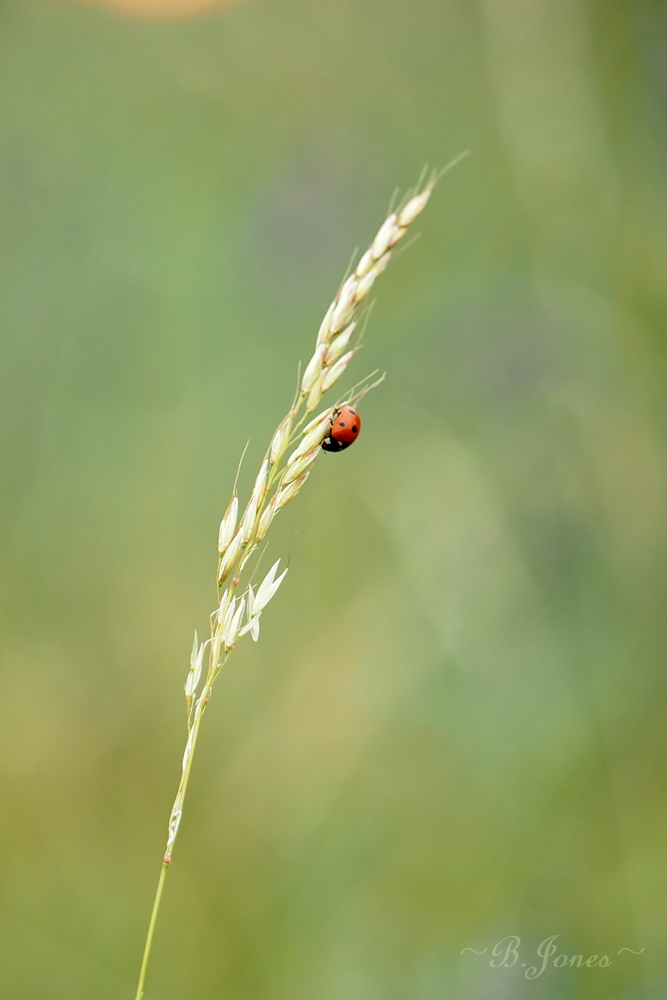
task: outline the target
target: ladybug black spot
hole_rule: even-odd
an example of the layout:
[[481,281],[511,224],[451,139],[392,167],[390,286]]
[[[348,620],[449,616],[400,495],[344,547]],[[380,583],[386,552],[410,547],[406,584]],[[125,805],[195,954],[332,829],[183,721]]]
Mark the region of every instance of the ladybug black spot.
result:
[[358,433],[359,428],[355,425],[353,425],[351,429],[354,434]]
[[341,421],[340,421],[338,425],[338,426],[342,428],[346,426],[345,422]]

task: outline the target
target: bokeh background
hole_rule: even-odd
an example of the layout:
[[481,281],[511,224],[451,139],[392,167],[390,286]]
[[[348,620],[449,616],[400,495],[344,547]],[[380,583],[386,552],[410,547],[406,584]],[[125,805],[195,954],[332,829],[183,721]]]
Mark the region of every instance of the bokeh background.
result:
[[[320,461],[306,489],[272,527],[269,554],[291,557],[291,572],[263,620],[261,642],[240,644],[208,713],[158,929],[145,1000],[663,1000],[666,994],[667,802],[665,780],[665,315],[667,276],[667,11],[663,3],[615,1],[247,0],[223,4],[159,0],[93,5],[5,0],[0,17],[2,545],[0,996],[3,1000],[131,1000],[184,743],[184,682],[194,627],[204,632],[214,601],[215,541],[241,449],[251,439],[241,484],[246,491],[353,249],[372,238],[395,188],[413,185],[425,163],[442,166],[466,147],[473,154],[442,181],[419,225],[421,239],[395,259],[377,287],[377,304],[350,382],[379,367],[388,380],[363,403],[364,432],[355,449]],[[554,934],[560,955],[609,956],[607,968],[552,968],[528,981],[538,944]],[[512,969],[491,967],[491,948],[506,935],[521,936],[520,959]]]

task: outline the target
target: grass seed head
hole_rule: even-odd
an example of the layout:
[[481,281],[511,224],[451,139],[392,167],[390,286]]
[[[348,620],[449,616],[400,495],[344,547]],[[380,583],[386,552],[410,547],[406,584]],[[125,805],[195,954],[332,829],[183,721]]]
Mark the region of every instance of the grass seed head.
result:
[[344,283],[336,302],[336,305],[332,314],[330,324],[331,335],[337,333],[349,322],[352,317],[356,303],[357,280],[353,274]]
[[275,499],[275,512],[279,511],[284,507],[294,498],[301,488],[310,474],[310,470],[299,478],[280,490]]
[[246,546],[252,535],[257,513],[258,503],[258,497],[253,493],[247,506],[242,519],[239,531],[241,535],[242,544]]
[[288,466],[282,480],[281,486],[284,487],[300,477],[306,470],[310,468],[318,456],[320,451],[320,442],[318,442],[314,448],[309,452],[299,455],[292,464]]
[[322,391],[325,392],[337,382],[344,372],[356,352],[353,349],[344,355],[329,369],[325,371],[322,383]]
[[376,263],[371,273],[374,275],[374,280],[382,274],[386,268],[388,264],[391,257],[391,253],[387,251]]
[[243,543],[243,532],[239,529],[234,538],[228,547],[222,559],[219,572],[218,580],[218,584],[222,584],[229,574],[236,561]]
[[302,381],[301,390],[304,395],[308,394],[318,378],[322,370],[326,348],[326,344],[320,344],[316,349],[314,354],[305,370]]
[[230,592],[228,587],[224,592],[220,600],[218,609],[215,616],[219,625],[223,623],[229,602],[230,598]]
[[300,457],[319,445],[328,432],[330,426],[334,408],[331,407],[308,424],[304,430],[302,439],[298,446],[287,459],[287,467],[292,466]]
[[259,615],[273,597],[277,591],[288,571],[287,567],[276,580],[276,573],[280,563],[280,558],[273,565],[258,588],[257,593],[254,597],[252,615]]
[[240,528],[242,539],[242,544],[246,545],[252,536],[258,509],[263,497],[267,481],[268,467],[268,459],[265,459],[261,467],[256,480],[250,500],[244,513]]
[[362,256],[356,268],[355,273],[356,278],[360,279],[364,277],[373,265],[374,261],[372,252],[372,248],[369,248]]
[[272,465],[279,461],[283,454],[289,438],[292,422],[292,417],[290,413],[281,423],[275,432],[271,441],[269,452],[269,461]]
[[425,190],[408,201],[401,211],[398,216],[398,224],[403,229],[409,226],[421,213],[425,207],[430,197],[431,191],[430,187]]
[[[357,322],[352,322],[339,334],[332,340],[325,354],[325,364],[327,367],[331,365],[341,356],[348,344],[357,326]],[[360,299],[359,292],[363,281],[359,283],[357,294],[357,303]]]
[[324,429],[329,421],[331,420],[335,409],[335,407],[331,406],[327,410],[323,411],[312,419],[303,429],[302,434],[305,436],[311,433],[316,428]]
[[260,500],[265,490],[268,474],[268,460],[265,459],[256,478],[253,490],[253,496],[257,496]]
[[194,693],[200,680],[202,669],[205,646],[203,642],[198,650],[197,646],[198,640],[196,631],[190,664],[190,669],[186,680],[185,689],[186,698],[190,700]]
[[374,261],[377,261],[387,250],[397,228],[397,218],[396,214],[391,214],[385,221],[378,232],[373,242],[371,249],[371,254]]
[[407,228],[402,228],[397,225],[391,238],[388,244],[388,249],[390,250],[394,248],[403,238],[407,232]]
[[376,267],[374,268],[359,281],[358,292],[358,302],[361,302],[367,295],[370,291],[376,279],[377,275]]
[[[200,723],[215,680],[227,655],[240,637],[250,631],[254,640],[258,638],[260,616],[284,579],[287,569],[277,576],[279,562],[275,563],[255,593],[249,584],[243,596],[235,596],[245,565],[266,533],[275,515],[295,497],[303,486],[321,449],[320,445],[341,405],[330,407],[311,419],[306,417],[318,406],[322,397],[342,376],[356,351],[348,350],[355,328],[355,312],[389,261],[392,249],[426,205],[436,178],[385,220],[352,274],[345,279],[324,317],[317,335],[315,352],[305,370],[290,410],[274,433],[239,526],[237,522],[239,506],[235,481],[231,500],[220,525],[218,548],[220,557],[218,583],[221,587],[233,571],[234,575],[211,617],[211,638],[200,645],[196,636],[185,686],[188,714],[188,738],[183,759],[183,774],[170,816],[164,864],[169,864],[182,815],[182,810]],[[348,393],[348,401],[353,405],[383,379],[370,383],[371,375]],[[141,997],[152,936],[152,928],[147,939],[138,991]],[[210,650],[208,671],[202,684],[203,663],[207,646]],[[285,462],[285,455],[297,436],[301,440]],[[160,900],[161,880],[154,906],[154,916]],[[272,498],[266,503],[267,492],[277,484]]]
[[276,512],[275,501],[277,497],[274,496],[262,513],[258,525],[256,537],[258,542],[262,541],[271,523]]
[[336,300],[333,301],[329,307],[320,326],[317,337],[316,344],[318,348],[322,343],[327,343],[331,336],[331,317],[336,306]]
[[222,637],[227,652],[232,649],[237,639],[240,628],[240,624],[245,607],[246,601],[244,596],[240,601],[236,609],[230,619],[227,627]]
[[318,406],[322,396],[323,391],[322,388],[322,374],[320,373],[317,380],[310,390],[306,402],[306,412],[311,412]]
[[238,499],[235,493],[222,520],[220,526],[218,545],[218,551],[220,556],[224,555],[234,535],[238,513]]

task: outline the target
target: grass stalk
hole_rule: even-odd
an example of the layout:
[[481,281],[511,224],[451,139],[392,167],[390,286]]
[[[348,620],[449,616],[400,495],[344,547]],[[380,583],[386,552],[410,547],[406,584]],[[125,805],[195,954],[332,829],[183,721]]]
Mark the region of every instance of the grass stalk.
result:
[[[240,521],[236,481],[231,500],[220,525],[218,548],[218,603],[210,618],[210,637],[203,644],[195,637],[185,687],[188,733],[179,785],[169,818],[167,840],[147,934],[135,1000],[143,999],[152,946],[166,879],[183,812],[200,726],[216,680],[238,640],[250,631],[254,641],[258,640],[261,614],[278,589],[288,570],[278,574],[280,559],[271,568],[255,592],[250,581],[241,584],[248,561],[259,548],[275,516],[298,494],[311,472],[337,411],[344,405],[356,403],[377,382],[370,384],[371,376],[333,404],[313,417],[324,395],[340,380],[359,348],[359,338],[351,348],[356,333],[363,328],[364,303],[377,278],[384,270],[394,250],[426,205],[438,178],[434,174],[428,182],[409,194],[387,218],[353,271],[342,283],[320,326],[313,356],[305,368],[293,404],[272,437]],[[204,660],[208,667],[202,681]]]
[[154,901],[146,940],[143,954],[137,991],[135,1000],[142,1000],[144,988],[152,946],[154,933],[166,878],[169,866],[164,860],[161,869]]

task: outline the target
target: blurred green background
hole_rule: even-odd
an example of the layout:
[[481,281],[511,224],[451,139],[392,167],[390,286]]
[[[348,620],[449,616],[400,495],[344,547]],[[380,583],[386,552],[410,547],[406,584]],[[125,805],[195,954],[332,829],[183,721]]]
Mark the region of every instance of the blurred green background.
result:
[[[667,796],[665,761],[665,315],[667,275],[667,10],[663,4],[617,0],[240,2],[179,19],[137,18],[108,8],[5,0],[0,15],[2,546],[0,1000],[131,1000],[185,740],[183,686],[194,627],[204,633],[214,601],[215,541],[241,449],[251,441],[241,483],[246,492],[353,249],[373,237],[395,188],[413,185],[425,163],[442,166],[466,147],[474,153],[443,180],[418,226],[422,238],[389,265],[351,382],[377,367],[389,376],[363,403],[364,434],[354,450],[319,461],[307,487],[271,529],[269,555],[291,556],[291,572],[263,619],[261,642],[240,644],[207,716],[158,929],[145,1000],[664,1000],[666,993]],[[553,968],[526,980],[540,942],[554,934],[561,954],[609,955],[607,968]],[[507,934],[522,937],[515,967],[491,967],[492,947]]]

